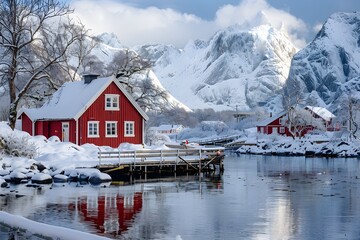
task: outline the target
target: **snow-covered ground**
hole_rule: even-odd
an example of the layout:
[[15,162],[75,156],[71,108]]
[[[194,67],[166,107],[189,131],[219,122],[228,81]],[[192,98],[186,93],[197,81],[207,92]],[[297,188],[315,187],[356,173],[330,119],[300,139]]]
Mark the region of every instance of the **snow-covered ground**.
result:
[[292,137],[285,137],[277,135],[268,135],[258,134],[255,127],[244,131],[241,137],[240,137],[231,144],[238,144],[242,146],[237,149],[237,153],[248,154],[261,154],[284,155],[292,156],[295,155],[334,157],[358,157],[360,153],[360,140],[350,139],[347,134],[342,134],[339,132],[333,132],[309,134],[302,138],[293,139]]
[[[34,234],[40,238],[38,239],[56,239],[67,240],[80,239],[95,240],[108,239],[108,238],[75,230],[56,226],[52,226],[47,224],[35,222],[20,216],[16,216],[2,211],[0,213],[0,223],[7,226],[12,227],[16,229],[23,234],[28,234],[30,238],[25,239],[31,239],[31,234]],[[18,232],[13,232],[9,234],[9,239],[18,239]],[[15,238],[10,238],[10,236],[13,237]]]

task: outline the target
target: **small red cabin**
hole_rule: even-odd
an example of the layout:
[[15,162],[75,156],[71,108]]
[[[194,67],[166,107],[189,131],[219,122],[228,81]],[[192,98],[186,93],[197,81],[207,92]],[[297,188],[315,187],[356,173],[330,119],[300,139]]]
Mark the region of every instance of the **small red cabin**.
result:
[[83,81],[71,82],[67,82],[57,91],[53,95],[51,100],[40,108],[30,109],[22,109],[19,113],[19,117],[21,121],[22,130],[27,132],[31,135],[43,135],[48,138],[52,136],[56,136],[64,142],[72,142],[79,145],[87,143],[91,143],[100,146],[105,146],[118,147],[120,143],[126,142],[136,144],[144,144],[144,125],[148,117],[131,96],[121,85],[115,77],[97,78],[97,75],[86,75]]
[[[309,131],[314,130],[318,126],[322,125],[326,131],[336,131],[340,130],[339,124],[334,124],[332,120],[336,117],[331,112],[324,108],[320,107],[307,106],[303,109],[309,112],[312,119],[312,121],[308,121],[307,125],[299,125],[296,127],[301,128],[301,131],[293,131],[302,136],[306,135]],[[287,113],[284,111],[276,115],[267,119],[261,123],[257,127],[257,132],[264,134],[276,134],[288,136],[293,136],[289,130],[287,122]]]

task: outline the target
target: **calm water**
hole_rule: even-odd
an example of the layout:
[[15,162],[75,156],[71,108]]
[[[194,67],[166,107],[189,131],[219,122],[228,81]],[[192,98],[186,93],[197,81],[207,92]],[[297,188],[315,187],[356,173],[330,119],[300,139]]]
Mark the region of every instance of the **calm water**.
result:
[[229,154],[225,159],[225,173],[221,176],[196,178],[192,177],[184,177],[167,181],[142,183],[124,186],[114,185],[107,187],[78,186],[73,184],[47,186],[40,190],[19,185],[15,186],[18,196],[14,191],[10,195],[0,196],[0,205],[2,210],[21,215],[40,222],[77,229],[117,239],[325,239],[360,239],[360,159],[284,157],[244,155],[238,156]]

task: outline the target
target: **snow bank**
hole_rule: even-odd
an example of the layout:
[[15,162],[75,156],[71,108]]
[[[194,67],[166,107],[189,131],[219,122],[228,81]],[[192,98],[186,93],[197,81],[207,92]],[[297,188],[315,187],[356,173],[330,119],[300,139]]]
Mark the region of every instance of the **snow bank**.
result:
[[277,155],[300,156],[307,156],[340,157],[356,157],[360,156],[360,141],[345,141],[340,139],[334,140],[329,139],[328,141],[319,141],[311,139],[293,139],[290,137],[280,137],[272,140],[268,139],[264,140],[265,139],[258,140],[253,143],[241,146],[237,151],[238,153],[247,154],[266,154]]
[[29,234],[41,236],[42,238],[59,239],[65,240],[82,239],[92,240],[109,239],[107,238],[91,234],[74,230],[72,229],[55,226],[50,225],[29,220],[23,217],[17,216],[1,211],[0,214],[0,222],[1,224],[9,227],[16,228],[20,229],[22,232],[26,232],[26,235],[30,235]]

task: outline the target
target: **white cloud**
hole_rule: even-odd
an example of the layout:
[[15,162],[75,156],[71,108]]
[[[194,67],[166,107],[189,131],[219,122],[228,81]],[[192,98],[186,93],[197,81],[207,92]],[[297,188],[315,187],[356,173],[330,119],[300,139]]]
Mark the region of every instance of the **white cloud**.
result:
[[158,43],[173,44],[177,46],[182,46],[190,39],[202,38],[203,36],[208,37],[213,33],[212,24],[193,15],[181,13],[171,9],[161,9],[153,7],[143,9],[130,6],[109,0],[104,1],[86,0],[78,0],[72,2],[71,6],[75,9],[75,14],[79,17],[86,27],[91,29],[96,35],[105,32],[114,32],[119,38],[122,43],[127,46],[132,46],[140,44]]
[[298,19],[287,12],[271,7],[265,0],[245,0],[241,2],[237,6],[231,5],[225,5],[217,11],[215,19],[211,21],[207,21],[191,14],[181,13],[169,8],[165,9],[161,9],[156,7],[143,8],[139,8],[124,4],[114,0],[97,1],[95,0],[75,0],[70,4],[75,9],[75,13],[87,27],[93,30],[94,34],[99,34],[105,32],[114,32],[123,44],[130,47],[135,45],[155,43],[174,44],[175,46],[182,47],[191,39],[207,39],[218,30],[234,24],[239,24],[248,28],[266,23],[278,28],[286,29],[294,42],[300,47],[305,45],[304,36],[306,32],[306,27],[303,21]]
[[318,33],[321,29],[323,25],[323,23],[318,23],[314,25],[312,30],[313,30],[314,33]]

